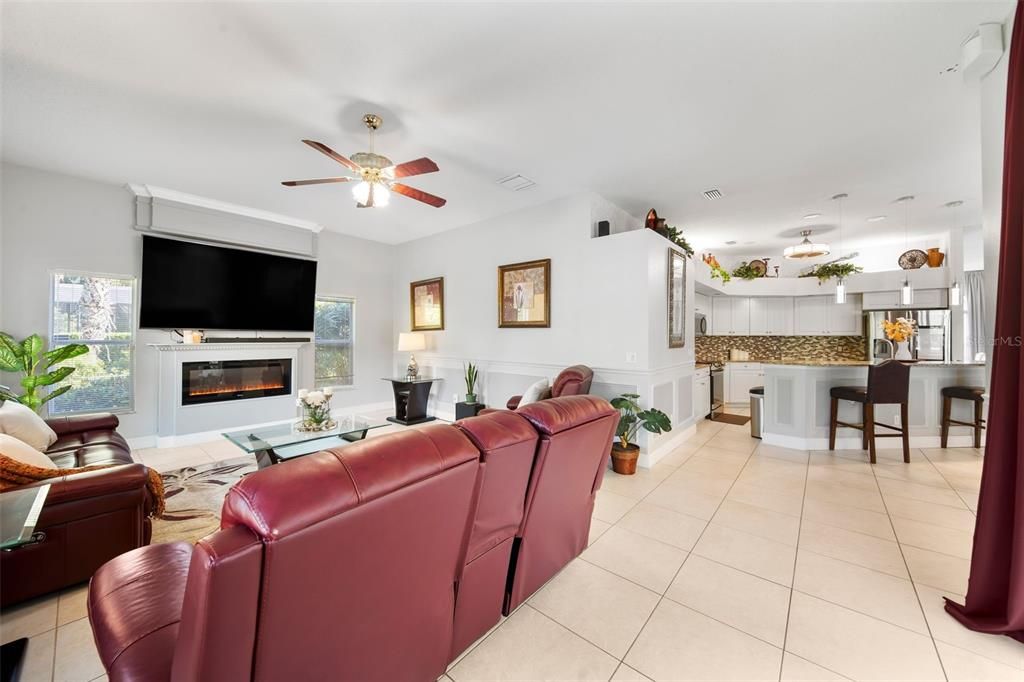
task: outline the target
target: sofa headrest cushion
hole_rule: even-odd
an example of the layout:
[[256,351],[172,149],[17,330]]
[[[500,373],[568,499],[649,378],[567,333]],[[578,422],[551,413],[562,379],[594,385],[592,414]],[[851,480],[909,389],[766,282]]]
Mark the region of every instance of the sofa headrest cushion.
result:
[[276,540],[365,503],[479,457],[479,452],[460,430],[448,425],[432,425],[427,427],[369,439],[340,448],[328,450],[275,465],[245,477],[229,490],[223,505],[221,528],[245,525],[264,541]]
[[486,414],[461,420],[455,424],[474,444],[481,452],[486,453],[521,443],[537,440],[537,433],[528,421],[514,412],[508,411],[495,411]]
[[554,398],[534,403],[518,409],[517,413],[529,421],[538,431],[549,436],[601,418],[617,415],[618,411],[605,399],[590,395],[576,395]]

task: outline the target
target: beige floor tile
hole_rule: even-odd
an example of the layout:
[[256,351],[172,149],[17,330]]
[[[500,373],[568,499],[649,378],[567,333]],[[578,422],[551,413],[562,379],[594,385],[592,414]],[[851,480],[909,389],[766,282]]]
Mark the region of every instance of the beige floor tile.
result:
[[713,448],[700,448],[694,456],[680,467],[673,475],[683,475],[693,473],[700,473],[733,481],[744,467],[742,459],[734,461],[726,461],[705,456],[705,452],[712,452]]
[[858,532],[889,540],[895,541],[896,537],[889,516],[884,513],[865,510],[824,501],[819,499],[813,500],[808,499],[804,504],[803,516],[805,520]]
[[609,682],[650,682],[650,679],[622,662]]
[[801,549],[798,553],[794,589],[902,627],[927,635],[928,629],[914,587],[910,581],[860,566],[817,554]]
[[787,651],[784,655],[780,682],[825,682],[840,681],[849,679],[811,662],[797,656]]
[[786,649],[801,657],[848,677],[860,680],[943,680],[943,673],[931,638],[798,592],[793,593]]
[[861,451],[851,450],[839,450],[835,451],[809,451],[809,467],[834,467],[857,473],[871,474],[871,469],[867,454]]
[[877,489],[872,490],[860,487],[852,487],[845,483],[823,481],[809,477],[806,489],[806,499],[823,501],[884,513],[885,509],[882,496]]
[[654,680],[778,680],[782,650],[670,600],[662,600],[624,660],[629,665]]
[[532,608],[527,604],[508,617],[500,627],[447,672],[455,682],[466,682],[478,680],[608,680],[615,670],[619,661]]
[[683,550],[615,526],[610,529],[581,555],[583,559],[660,594],[664,593],[688,553]]
[[695,554],[786,586],[791,586],[796,548],[719,525],[712,521],[693,550]]
[[58,602],[58,625],[64,625],[78,619],[87,617],[87,608],[88,582],[80,585],[63,590],[60,594]]
[[878,486],[874,475],[869,471],[865,473],[852,472],[840,468],[830,467],[814,467],[808,469],[808,484],[810,488],[819,483],[835,485],[877,492]]
[[933,637],[939,641],[944,642],[1007,665],[1024,669],[1024,645],[1008,637],[975,632],[965,627],[945,611],[944,597],[949,597],[955,602],[963,604],[964,600],[962,595],[939,590],[923,585],[917,585],[918,594]]
[[803,502],[803,494],[782,492],[774,489],[765,488],[758,485],[737,481],[727,494],[727,498],[748,504],[799,517],[801,513]]
[[653,491],[644,501],[648,503],[664,507],[680,513],[707,520],[712,517],[723,499],[721,495],[711,495],[683,488],[666,481]]
[[804,476],[796,477],[785,475],[776,475],[766,472],[743,469],[736,482],[761,488],[776,491],[779,495],[796,496],[802,498],[805,485]]
[[1010,666],[988,659],[966,650],[941,642],[936,643],[949,682],[969,682],[996,681],[1019,682],[1024,678],[1024,669]]
[[247,454],[237,446],[225,438],[202,443],[197,445],[215,461],[222,461],[230,459],[234,459]]
[[687,551],[691,549],[707,525],[707,521],[673,511],[667,508],[645,502],[641,502],[631,510],[615,525],[619,527],[674,546]]
[[667,592],[666,597],[777,646],[781,647],[784,642],[790,590],[780,585],[692,554],[686,561]]
[[40,682],[52,680],[56,638],[56,629],[30,637],[23,659],[20,678],[21,682]]
[[666,479],[662,485],[682,491],[688,491],[721,498],[725,495],[735,480],[735,476],[724,477],[692,470],[688,468],[690,464],[699,460],[695,458],[679,469]]
[[956,492],[961,499],[964,505],[971,511],[976,513],[978,508],[979,493],[970,491],[957,490]]
[[800,527],[800,519],[792,516],[733,500],[725,499],[712,520],[717,524],[786,544],[796,546]]
[[897,517],[893,521],[897,537],[901,545],[909,545],[959,557],[965,559],[970,559],[973,545],[973,533]]
[[928,550],[910,546],[903,546],[902,551],[911,575],[915,583],[929,586],[940,590],[944,590],[956,593],[962,593],[966,591],[969,573],[969,560],[938,553]]
[[214,459],[199,446],[187,446],[186,447],[139,450],[138,454],[145,465],[161,473],[187,467],[214,463]]
[[760,446],[747,461],[744,470],[748,472],[765,473],[773,476],[790,477],[802,481],[806,479],[808,468],[806,461],[806,454],[802,454],[803,461],[796,461],[762,454],[764,448],[770,448],[774,446]]
[[976,516],[966,508],[957,508],[894,496],[886,499],[886,505],[890,516],[909,519],[956,529],[973,533],[976,522]]
[[595,518],[592,518],[588,538],[588,546],[591,544],[613,525]]
[[601,489],[597,493],[593,517],[607,523],[613,524],[619,520],[630,509],[635,506],[638,500],[621,495],[617,493]]
[[754,453],[754,458],[764,457],[782,460],[802,465],[806,465],[808,461],[808,451],[797,450],[766,444],[762,442],[756,449]]
[[890,574],[897,577],[910,579],[898,543],[871,536],[805,520],[801,526],[800,545],[801,550],[806,550]]
[[40,597],[3,609],[0,613],[0,639],[4,643],[24,637],[31,637],[55,628],[57,623],[58,603],[58,597],[55,593]]
[[571,563],[529,600],[531,606],[620,660],[645,623],[660,599],[660,595],[585,561],[578,560]]
[[54,662],[54,682],[80,682],[84,680],[92,680],[105,673],[97,653],[88,619],[80,619],[58,628],[56,638],[56,654]]
[[944,476],[927,460],[913,460],[909,465],[902,462],[895,463],[885,462],[879,462],[871,467],[878,478],[884,478],[940,487],[949,487],[948,482]]
[[[705,444],[705,449],[711,448],[718,451],[728,451],[726,452],[742,455],[750,455],[760,443],[760,441],[745,435],[725,433],[720,432],[708,440]],[[727,455],[716,453],[724,458]]]
[[670,469],[676,468],[686,462],[693,454],[699,446],[686,446],[684,443],[684,446],[678,447],[668,453],[659,460],[655,466]]
[[885,498],[898,497],[911,499],[958,508],[964,508],[964,503],[954,490],[947,486],[940,487],[882,478],[877,481]]

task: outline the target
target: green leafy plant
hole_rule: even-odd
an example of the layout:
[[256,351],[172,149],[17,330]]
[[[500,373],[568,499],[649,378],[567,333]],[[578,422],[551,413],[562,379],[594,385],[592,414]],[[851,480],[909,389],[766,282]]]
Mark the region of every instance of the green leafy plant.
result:
[[52,367],[70,359],[90,352],[85,344],[70,344],[46,351],[43,339],[35,333],[19,343],[7,333],[0,332],[0,371],[19,372],[24,374],[20,381],[24,393],[14,399],[36,411],[49,401],[71,389],[70,384],[52,389],[45,395],[40,396],[36,389],[47,386],[51,387],[63,381],[76,370],[72,366],[64,366],[48,371]]
[[672,226],[666,226],[667,238],[673,243],[681,248],[688,256],[692,257],[694,254],[694,250],[682,234],[682,231]]
[[747,280],[751,280],[762,277],[762,275],[746,261],[744,261],[732,271],[732,276]]
[[471,363],[467,363],[469,364],[464,366],[466,390],[466,394],[465,398],[467,403],[474,403],[476,400],[475,387],[478,377],[478,367]]
[[720,279],[724,283],[728,283],[731,279],[729,272],[717,264],[709,264],[709,268],[711,269],[711,279]]
[[837,262],[821,264],[815,267],[812,271],[800,276],[803,277],[817,277],[819,281],[819,285],[828,280],[834,278],[843,279],[857,273],[863,272],[863,268],[847,261],[848,262]]
[[620,410],[620,419],[616,431],[616,435],[623,449],[628,448],[631,441],[642,428],[652,433],[657,434],[671,431],[672,425],[669,417],[663,412],[654,408],[641,410],[639,404],[640,395],[633,393],[625,393],[620,396],[611,400],[612,406]]

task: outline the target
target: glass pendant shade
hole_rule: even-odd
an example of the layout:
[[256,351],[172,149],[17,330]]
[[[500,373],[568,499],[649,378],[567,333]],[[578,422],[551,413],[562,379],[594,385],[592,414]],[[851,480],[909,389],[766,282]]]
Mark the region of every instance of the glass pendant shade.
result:
[[801,259],[812,258],[830,254],[829,244],[819,243],[812,243],[809,238],[811,231],[805,230],[800,233],[804,238],[801,243],[794,246],[788,247],[784,250],[784,257],[790,259]]
[[[352,187],[352,193],[355,200],[360,204],[372,207],[383,207],[388,205],[390,197],[390,191],[383,183],[371,183],[363,181]],[[371,202],[371,184],[373,185],[372,198]]]
[[900,301],[901,305],[908,306],[913,303],[913,289],[908,279],[905,279],[901,287],[900,296]]
[[949,304],[952,306],[957,306],[961,305],[961,290],[958,281],[955,280],[949,290]]
[[835,302],[838,304],[844,304],[846,301],[846,288],[845,283],[843,279],[839,279],[837,283],[835,294]]

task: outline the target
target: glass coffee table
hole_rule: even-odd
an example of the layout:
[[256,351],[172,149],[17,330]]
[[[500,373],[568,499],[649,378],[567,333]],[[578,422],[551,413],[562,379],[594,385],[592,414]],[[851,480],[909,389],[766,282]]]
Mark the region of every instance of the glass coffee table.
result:
[[331,430],[307,432],[298,430],[296,422],[266,427],[226,432],[221,435],[244,451],[255,455],[258,467],[262,469],[278,463],[326,449],[343,445],[364,439],[368,431],[390,425],[385,421],[372,420],[364,417],[350,416],[336,417],[337,425]]

